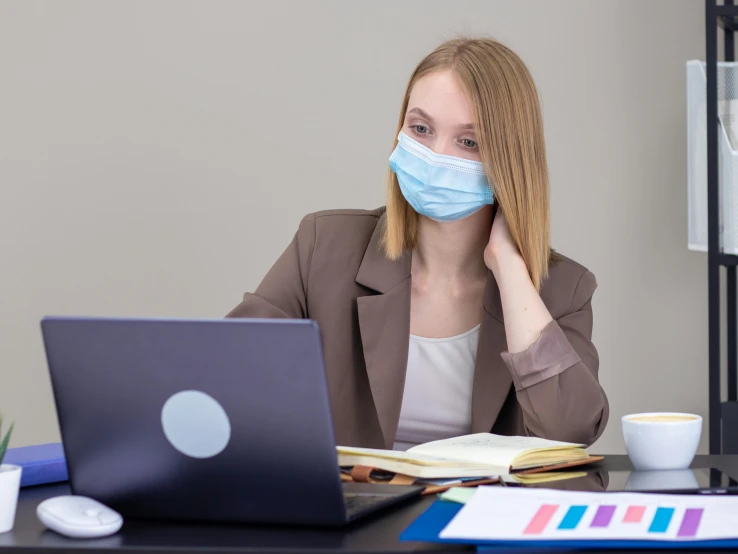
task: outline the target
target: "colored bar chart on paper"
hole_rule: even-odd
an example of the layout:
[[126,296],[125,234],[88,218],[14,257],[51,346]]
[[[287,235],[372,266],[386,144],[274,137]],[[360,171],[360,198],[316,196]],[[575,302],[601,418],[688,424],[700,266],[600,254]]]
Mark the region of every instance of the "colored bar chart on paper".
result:
[[586,505],[576,505],[569,507],[563,519],[557,528],[561,529],[576,529],[588,508]]
[[[608,528],[618,507],[614,505],[591,506],[587,505],[574,505],[563,508],[564,514],[557,527],[558,530],[575,530],[582,522],[585,514],[590,508],[594,510],[594,516],[588,526],[594,528]],[[541,535],[552,520],[556,512],[562,507],[558,505],[548,504],[543,504],[538,509],[524,530],[524,535]],[[670,507],[657,507],[648,527],[648,533],[664,533],[668,530],[676,510]],[[697,532],[703,510],[691,508],[685,510],[678,536],[694,536]],[[624,522],[640,523],[646,510],[646,506],[626,506],[625,511]]]
[[613,505],[602,505],[598,507],[593,520],[592,519],[591,527],[608,527],[616,510],[617,506]]
[[648,530],[649,533],[665,533],[669,526],[675,511],[675,508],[658,507],[654,515]]
[[738,538],[738,497],[715,497],[622,493],[600,493],[576,492],[536,489],[510,489],[499,487],[481,487],[440,534],[445,539],[524,540],[627,540],[678,541]]
[[638,505],[639,506],[628,506],[625,513],[623,517],[623,523],[640,523],[643,517],[647,507]]
[[696,536],[704,510],[703,508],[689,508],[685,510],[685,514],[678,532],[678,536],[683,537],[692,537]]
[[546,504],[542,504],[525,529],[523,534],[530,535],[538,535],[542,533],[558,509],[559,505]]

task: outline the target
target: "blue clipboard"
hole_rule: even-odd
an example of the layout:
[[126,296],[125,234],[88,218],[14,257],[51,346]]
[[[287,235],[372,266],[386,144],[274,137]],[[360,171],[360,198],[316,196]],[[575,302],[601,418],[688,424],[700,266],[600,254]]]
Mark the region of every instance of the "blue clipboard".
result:
[[620,549],[703,549],[707,548],[726,549],[733,549],[738,547],[738,539],[695,541],[666,541],[656,540],[652,541],[638,540],[578,540],[554,541],[550,540],[530,541],[483,541],[473,540],[443,539],[439,537],[440,533],[463,507],[463,504],[441,500],[437,500],[406,529],[400,536],[400,541],[411,541],[475,545],[478,551],[492,551],[514,547],[528,550],[547,549]]

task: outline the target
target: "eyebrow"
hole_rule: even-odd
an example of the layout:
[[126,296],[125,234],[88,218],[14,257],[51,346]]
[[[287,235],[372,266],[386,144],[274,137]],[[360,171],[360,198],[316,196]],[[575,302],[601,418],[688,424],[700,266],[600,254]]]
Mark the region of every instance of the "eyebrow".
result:
[[[406,115],[409,115],[415,113],[419,115],[431,123],[435,123],[433,117],[419,107],[416,107],[409,110]],[[467,123],[463,124],[458,124],[456,127],[459,129],[468,129],[473,130],[475,127],[473,123]]]

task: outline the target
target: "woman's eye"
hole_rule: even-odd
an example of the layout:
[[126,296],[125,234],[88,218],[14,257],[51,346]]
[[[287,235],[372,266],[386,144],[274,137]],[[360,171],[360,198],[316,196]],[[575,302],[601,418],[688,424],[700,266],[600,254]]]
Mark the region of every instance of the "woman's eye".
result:
[[464,139],[463,138],[462,143],[464,147],[470,149],[474,149],[477,147],[477,143],[474,141],[470,139]]
[[428,133],[428,129],[426,126],[420,125],[414,125],[413,127],[416,133],[421,134],[426,134]]

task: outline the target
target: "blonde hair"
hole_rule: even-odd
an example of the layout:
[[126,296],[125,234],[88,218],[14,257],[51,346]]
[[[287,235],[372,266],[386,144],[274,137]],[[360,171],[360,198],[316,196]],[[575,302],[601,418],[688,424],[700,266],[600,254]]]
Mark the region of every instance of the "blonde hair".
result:
[[[538,96],[532,77],[522,60],[509,48],[491,39],[455,39],[442,44],[417,65],[405,90],[396,136],[403,127],[411,90],[419,79],[432,72],[450,70],[455,74],[468,95],[472,105],[480,157],[494,193],[495,201],[506,216],[511,235],[525,262],[534,285],[538,291],[547,275],[551,255],[548,174],[542,118]],[[383,244],[386,256],[391,259],[398,259],[405,250],[413,248],[417,242],[418,215],[403,197],[395,173],[389,170],[386,206],[386,225],[383,231]]]

